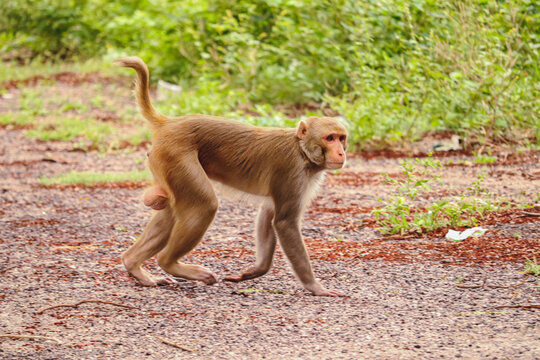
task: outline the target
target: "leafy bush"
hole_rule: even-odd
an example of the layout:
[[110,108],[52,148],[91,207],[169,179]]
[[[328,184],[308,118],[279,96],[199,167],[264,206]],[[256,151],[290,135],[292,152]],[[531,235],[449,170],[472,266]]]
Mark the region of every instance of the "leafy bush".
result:
[[[12,57],[27,53],[52,58],[104,56],[108,59],[130,54],[139,55],[148,62],[155,77],[180,83],[194,95],[208,93],[208,88],[218,89],[209,97],[220,98],[216,103],[226,103],[229,91],[237,99],[253,104],[295,104],[313,102],[328,104],[350,120],[353,141],[413,139],[430,129],[450,129],[465,135],[472,135],[481,141],[540,141],[540,68],[540,5],[535,0],[483,1],[383,0],[317,0],[304,2],[293,0],[215,0],[174,2],[167,0],[74,1],[68,0],[16,0],[0,2],[0,48]],[[216,110],[215,101],[197,101],[205,109]]]

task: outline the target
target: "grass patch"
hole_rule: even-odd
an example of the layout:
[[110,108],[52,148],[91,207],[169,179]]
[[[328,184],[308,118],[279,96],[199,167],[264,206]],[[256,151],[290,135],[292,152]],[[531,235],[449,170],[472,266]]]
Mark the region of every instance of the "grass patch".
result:
[[105,76],[117,76],[122,74],[121,70],[110,62],[95,58],[82,61],[75,59],[71,62],[44,62],[42,58],[37,57],[28,63],[22,66],[16,62],[4,62],[0,68],[0,82],[9,81],[15,81],[22,80],[38,76],[46,77],[52,75],[63,72],[89,73],[98,72]]
[[489,164],[497,162],[498,159],[497,156],[493,156],[490,154],[475,154],[475,158],[474,159],[475,163],[480,164]]
[[101,149],[106,147],[106,140],[110,134],[114,132],[113,126],[93,119],[72,117],[67,117],[46,121],[37,125],[34,129],[29,129],[25,134],[30,138],[34,138],[43,141],[71,141],[78,138],[87,139],[91,143],[89,148]]
[[51,177],[44,176],[39,179],[40,184],[45,186],[66,185],[81,185],[90,186],[109,183],[130,182],[134,183],[145,182],[150,182],[152,178],[150,172],[147,170],[135,170],[129,172],[107,173],[99,173],[88,171],[83,172],[71,171],[67,173]]
[[537,261],[535,257],[533,260],[528,260],[527,258],[525,266],[524,273],[530,274],[535,276],[539,276],[540,274],[540,265]]
[[16,127],[19,126],[29,126],[33,124],[36,118],[31,114],[27,112],[17,112],[13,113],[9,113],[4,113],[0,114],[0,125],[12,125]]

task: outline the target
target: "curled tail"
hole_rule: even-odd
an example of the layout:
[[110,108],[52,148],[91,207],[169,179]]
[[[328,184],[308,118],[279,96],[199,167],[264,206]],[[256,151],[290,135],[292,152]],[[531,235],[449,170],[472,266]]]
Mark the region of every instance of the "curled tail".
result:
[[151,102],[149,94],[149,71],[145,63],[138,57],[127,57],[115,61],[114,63],[122,67],[127,67],[132,68],[137,72],[138,78],[135,91],[137,102],[140,108],[140,110],[144,118],[148,120],[154,128],[158,128],[167,122],[168,118],[156,111]]

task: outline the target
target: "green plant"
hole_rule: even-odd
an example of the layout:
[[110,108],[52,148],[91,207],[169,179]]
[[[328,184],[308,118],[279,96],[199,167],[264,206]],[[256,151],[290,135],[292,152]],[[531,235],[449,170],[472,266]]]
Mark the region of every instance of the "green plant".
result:
[[[350,124],[352,144],[360,147],[419,138],[425,131],[450,129],[460,135],[488,145],[498,141],[523,144],[529,146],[540,145],[540,104],[537,100],[540,56],[537,45],[540,41],[540,5],[535,0],[435,1],[413,0],[362,1],[344,0],[283,1],[213,0],[175,2],[167,0],[78,1],[75,6],[68,0],[15,0],[0,2],[0,48],[6,58],[29,64],[20,72],[14,70],[13,62],[0,69],[0,80],[15,79],[61,71],[63,66],[55,65],[58,60],[84,60],[90,57],[108,60],[127,55],[139,55],[149,63],[153,80],[162,79],[181,84],[185,91],[178,99],[173,113],[202,112],[223,115],[236,112],[239,106],[316,104],[320,108],[331,108],[347,118]],[[119,73],[101,61],[90,60],[83,69]],[[263,121],[273,123],[272,116]]]
[[391,234],[420,233],[434,231],[442,228],[458,226],[476,226],[486,213],[501,210],[500,201],[492,198],[482,184],[486,173],[477,174],[477,179],[467,188],[468,192],[464,195],[452,198],[443,198],[423,207],[415,206],[415,200],[427,192],[431,190],[431,184],[440,181],[440,175],[436,175],[433,171],[441,167],[441,162],[429,158],[401,162],[403,178],[393,179],[385,175],[386,181],[394,187],[394,191],[388,200],[379,200],[382,206],[371,211],[379,226],[378,230],[385,234]]
[[530,274],[535,276],[539,276],[540,274],[540,265],[537,261],[535,257],[531,260],[527,259],[526,262],[525,266],[524,273]]
[[46,108],[42,98],[42,93],[38,90],[31,88],[27,88],[22,91],[20,99],[19,110],[35,116],[43,116],[47,114]]
[[482,154],[476,154],[475,152],[475,156],[474,161],[479,164],[484,164],[493,163],[497,162],[497,156],[491,156],[491,154],[486,155]]
[[5,125],[24,126],[29,126],[34,124],[35,117],[31,114],[25,111],[24,112],[4,113],[0,114],[0,125]]
[[61,107],[60,112],[74,112],[78,114],[81,114],[86,112],[90,109],[80,101],[68,101]]
[[387,183],[393,186],[395,190],[390,199],[385,201],[378,199],[384,206],[373,210],[372,213],[380,226],[379,230],[386,234],[394,234],[398,233],[403,234],[413,229],[415,229],[420,232],[427,227],[431,228],[438,218],[438,210],[434,208],[434,212],[427,212],[422,215],[416,215],[415,220],[410,219],[413,208],[412,202],[422,193],[430,190],[433,182],[440,180],[440,176],[433,173],[433,170],[441,167],[440,161],[431,158],[421,159],[416,158],[414,161],[405,160],[400,162],[404,179],[399,178],[395,179],[383,174]]

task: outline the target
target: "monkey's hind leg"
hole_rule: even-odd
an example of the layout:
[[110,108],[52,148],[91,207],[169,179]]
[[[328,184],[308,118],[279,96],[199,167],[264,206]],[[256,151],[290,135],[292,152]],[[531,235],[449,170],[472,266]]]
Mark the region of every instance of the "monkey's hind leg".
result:
[[142,263],[155,255],[164,248],[169,238],[174,222],[174,216],[170,207],[167,206],[165,209],[155,212],[138,241],[126,251],[122,255],[122,261],[128,272],[144,286],[155,286],[159,284],[167,284],[172,282],[168,277],[156,277],[151,274],[142,268]]
[[211,184],[203,169],[196,158],[183,165],[177,164],[178,168],[171,172],[173,176],[166,181],[170,187],[171,202],[176,220],[166,246],[157,256],[158,263],[164,271],[173,276],[191,280],[197,280],[209,284],[217,283],[217,277],[209,270],[199,265],[187,264],[178,261],[184,256],[190,252],[200,241],[213,220],[218,208],[218,201]]

